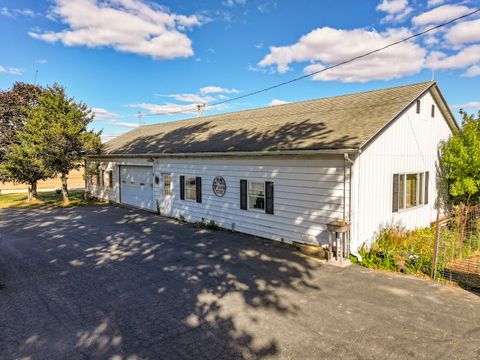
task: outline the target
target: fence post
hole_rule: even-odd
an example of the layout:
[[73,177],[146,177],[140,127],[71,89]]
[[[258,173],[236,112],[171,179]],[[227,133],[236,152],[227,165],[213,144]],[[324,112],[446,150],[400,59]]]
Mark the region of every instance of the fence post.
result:
[[432,279],[436,279],[436,275],[438,259],[438,252],[440,236],[440,223],[439,218],[440,216],[438,208],[437,210],[436,220],[435,229],[435,236],[434,251],[433,255],[432,264],[431,275]]

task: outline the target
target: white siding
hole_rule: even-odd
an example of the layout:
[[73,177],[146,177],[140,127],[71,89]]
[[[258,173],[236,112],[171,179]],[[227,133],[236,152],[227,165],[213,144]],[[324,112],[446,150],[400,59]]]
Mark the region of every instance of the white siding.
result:
[[[382,226],[393,223],[401,224],[409,228],[428,226],[435,218],[436,214],[434,204],[436,196],[436,169],[438,145],[442,139],[446,139],[450,136],[451,131],[437,106],[435,112],[435,117],[431,118],[431,107],[434,101],[430,93],[426,93],[421,99],[421,113],[417,115],[415,104],[382,133],[378,138],[365,148],[355,163],[353,170],[353,216],[353,246],[359,247],[365,242],[369,243],[374,235]],[[423,172],[430,171],[429,186],[429,204],[401,211],[396,213],[392,213],[393,181],[393,174],[409,172]]]
[[[157,159],[154,164],[154,174],[159,177],[165,173],[171,173],[173,177],[172,188],[172,217],[183,217],[188,221],[213,220],[223,227],[231,229],[233,223],[236,231],[290,243],[293,241],[315,243],[323,243],[327,241],[326,223],[334,219],[344,218],[344,195],[346,199],[345,212],[348,217],[349,178],[344,178],[344,161],[342,156],[317,156],[315,157],[288,157],[214,158]],[[274,204],[275,211],[274,215],[240,209],[240,179],[264,181],[275,181]],[[180,200],[179,179],[181,175],[202,177],[202,203],[185,200]],[[118,201],[118,171],[114,171],[116,188],[110,191],[92,188],[94,194],[112,201]],[[212,190],[212,181],[217,176],[223,176],[227,184],[227,191],[224,197],[217,197]],[[131,161],[115,159],[109,163],[103,161],[100,166],[109,167],[116,167],[120,164],[148,164],[144,161],[138,160]],[[161,180],[159,185],[154,185],[154,199],[160,200],[163,192]]]

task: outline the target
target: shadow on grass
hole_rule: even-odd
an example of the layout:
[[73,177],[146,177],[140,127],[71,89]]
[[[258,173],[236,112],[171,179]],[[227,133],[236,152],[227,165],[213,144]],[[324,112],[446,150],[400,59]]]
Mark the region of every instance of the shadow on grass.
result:
[[55,192],[39,192],[37,200],[29,201],[27,199],[27,193],[0,194],[0,208],[32,207],[39,208],[61,207],[82,206],[101,204],[101,202],[90,200],[84,200],[84,191],[72,191],[70,194],[70,201],[68,204],[64,204],[62,195]]

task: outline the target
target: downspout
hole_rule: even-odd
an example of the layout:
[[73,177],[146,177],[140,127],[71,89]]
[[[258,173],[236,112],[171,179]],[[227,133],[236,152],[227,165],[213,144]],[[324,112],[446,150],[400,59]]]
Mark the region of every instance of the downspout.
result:
[[[348,221],[351,225],[352,209],[352,168],[355,163],[355,161],[350,158],[348,153],[344,153],[344,158],[345,162],[344,169],[344,193],[345,195],[346,167],[346,162],[350,163],[349,164],[349,202]],[[356,257],[361,263],[362,259],[362,258],[360,254],[359,253],[357,248],[353,248],[353,250],[350,246],[350,253]],[[345,204],[346,196],[344,196],[344,221],[345,219]],[[360,155],[360,150],[359,153]]]

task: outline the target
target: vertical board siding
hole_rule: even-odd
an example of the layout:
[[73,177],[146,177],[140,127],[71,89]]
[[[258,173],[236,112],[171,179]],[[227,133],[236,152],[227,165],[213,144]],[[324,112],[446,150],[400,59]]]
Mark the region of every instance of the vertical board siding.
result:
[[[212,220],[225,228],[288,243],[295,241],[300,242],[324,244],[328,239],[326,225],[329,221],[342,218],[344,213],[349,214],[349,178],[344,179],[344,163],[343,156],[331,156],[275,158],[270,157],[258,158],[176,158],[156,159],[154,165],[154,175],[160,177],[164,174],[172,174],[172,207],[171,216],[182,217],[191,222]],[[274,214],[240,209],[240,183],[242,179],[253,181],[272,181],[274,188]],[[202,177],[202,202],[180,200],[180,176]],[[115,190],[104,191],[93,186],[92,191],[95,195],[105,199],[118,202],[118,172],[114,171]],[[213,192],[212,187],[213,179],[217,176],[221,176],[226,180],[227,190],[223,197],[217,197]],[[149,165],[144,161],[139,159],[133,160],[115,159],[110,162],[100,162],[101,166],[117,167],[121,164]],[[154,194],[155,202],[161,199],[163,191],[163,181],[154,185]],[[346,193],[346,204],[343,198]]]
[[353,208],[355,212],[353,218],[354,246],[359,247],[364,243],[369,244],[376,233],[383,227],[390,224],[402,225],[410,229],[427,226],[434,220],[436,214],[433,201],[436,197],[436,180],[434,175],[429,177],[428,195],[429,203],[421,206],[396,212],[392,212],[394,174],[398,173],[423,172],[427,171],[431,174],[436,174],[437,154],[439,143],[450,136],[451,131],[440,111],[435,111],[435,116],[431,118],[431,106],[435,103],[433,98],[428,91],[420,99],[421,103],[420,114],[416,114],[416,102],[374,141],[366,147],[357,160],[353,170],[353,193],[355,197]]

